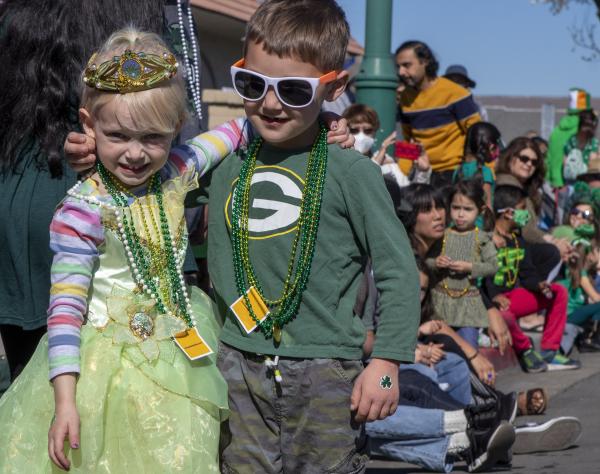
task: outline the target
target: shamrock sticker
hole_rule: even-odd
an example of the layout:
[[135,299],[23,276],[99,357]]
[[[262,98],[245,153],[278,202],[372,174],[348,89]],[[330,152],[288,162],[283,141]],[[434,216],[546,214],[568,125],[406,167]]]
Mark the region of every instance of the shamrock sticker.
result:
[[386,376],[382,376],[380,381],[380,385],[382,389],[390,390],[391,389],[393,384],[392,385],[391,377],[388,375],[384,375]]

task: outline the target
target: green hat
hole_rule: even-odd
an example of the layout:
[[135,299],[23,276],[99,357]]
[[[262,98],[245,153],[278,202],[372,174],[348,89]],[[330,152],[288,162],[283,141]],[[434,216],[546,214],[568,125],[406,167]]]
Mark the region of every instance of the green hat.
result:
[[583,89],[574,87],[570,89],[569,96],[569,103],[568,114],[575,114],[581,112],[585,110],[591,110],[591,97],[589,93]]

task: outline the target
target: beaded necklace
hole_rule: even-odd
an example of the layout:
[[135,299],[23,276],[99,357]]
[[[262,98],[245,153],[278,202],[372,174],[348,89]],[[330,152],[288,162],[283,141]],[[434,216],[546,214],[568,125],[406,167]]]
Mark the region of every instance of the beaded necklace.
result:
[[200,89],[200,73],[199,60],[200,58],[199,49],[194,31],[194,23],[193,14],[188,2],[187,7],[187,12],[190,41],[192,52],[191,60],[188,55],[188,48],[186,38],[186,33],[184,25],[183,0],[177,0],[177,10],[179,27],[182,44],[182,56],[186,66],[188,84],[192,95],[192,99],[198,119],[202,120],[201,94]]
[[[251,181],[256,167],[256,159],[263,140],[259,136],[251,143],[247,157],[243,162],[233,196],[231,228],[232,238],[233,260],[236,284],[239,295],[243,297],[251,317],[267,337],[273,336],[276,342],[280,341],[282,327],[296,315],[301,302],[302,294],[307,284],[314,254],[327,166],[327,129],[321,125],[319,134],[309,154],[307,165],[306,175],[295,236],[292,245],[286,276],[280,298],[272,300],[267,299],[249,257],[249,218]],[[254,312],[246,290],[253,286],[270,310],[268,316],[261,322]]]
[[[155,173],[150,180],[148,191],[156,196],[159,212],[160,230],[157,234],[158,242],[151,242],[151,235],[144,214],[143,206],[140,206],[143,225],[147,236],[148,245],[144,247],[141,243],[141,239],[136,231],[132,213],[128,203],[127,195],[132,195],[117,182],[99,161],[97,167],[98,173],[106,189],[116,204],[117,226],[129,260],[132,273],[139,289],[146,292],[155,301],[159,312],[180,318],[192,329],[195,325],[183,275],[179,270],[180,259],[177,258],[177,248],[176,243],[172,237],[164,207],[160,174]],[[150,210],[155,230],[159,227]]]
[[[498,252],[498,263],[500,268],[494,278],[494,283],[499,286],[502,285],[513,288],[518,278],[520,263],[522,257],[522,252],[520,251],[518,239],[514,232],[510,236],[513,240],[515,249],[503,248],[504,252]],[[507,238],[507,236],[500,234],[503,238]],[[511,256],[511,250],[513,255]]]
[[[442,287],[444,291],[449,297],[454,298],[460,298],[466,295],[471,287],[470,281],[471,280],[467,279],[467,287],[460,289],[453,289],[448,286],[447,277],[442,282]],[[473,254],[473,263],[479,257],[481,252],[479,238],[479,228],[475,227],[474,231],[475,235],[475,248]],[[441,255],[444,256],[445,255],[447,236],[450,231],[449,229],[445,231],[444,236],[442,242]]]

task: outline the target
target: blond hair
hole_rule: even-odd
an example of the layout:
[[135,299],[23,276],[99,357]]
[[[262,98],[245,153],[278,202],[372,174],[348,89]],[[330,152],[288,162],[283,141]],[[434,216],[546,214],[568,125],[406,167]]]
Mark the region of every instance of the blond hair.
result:
[[[81,105],[94,117],[101,107],[112,101],[125,105],[137,130],[142,130],[155,133],[174,133],[187,116],[187,92],[179,71],[175,76],[151,89],[147,90],[122,94],[112,92],[108,92],[85,86],[81,98]],[[100,64],[122,54],[127,50],[161,55],[169,49],[159,36],[153,33],[144,32],[131,28],[125,28],[112,34],[98,52],[94,63]]]
[[249,42],[254,42],[261,45],[267,53],[283,57],[293,57],[316,66],[320,71],[327,72],[334,70],[338,71],[342,69],[350,36],[349,27],[342,9],[332,0],[266,0],[256,11],[247,24],[244,49],[245,56]]

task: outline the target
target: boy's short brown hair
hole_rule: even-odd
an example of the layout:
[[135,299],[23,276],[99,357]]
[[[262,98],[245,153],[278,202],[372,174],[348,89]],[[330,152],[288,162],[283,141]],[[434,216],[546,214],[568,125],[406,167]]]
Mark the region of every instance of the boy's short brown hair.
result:
[[246,54],[249,41],[261,44],[266,52],[281,57],[294,57],[313,65],[323,72],[342,69],[350,36],[348,24],[343,11],[334,0],[266,0],[256,11],[247,24],[245,39],[244,54]]

